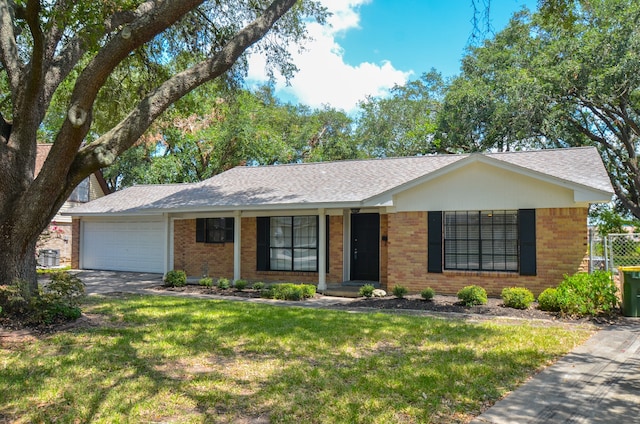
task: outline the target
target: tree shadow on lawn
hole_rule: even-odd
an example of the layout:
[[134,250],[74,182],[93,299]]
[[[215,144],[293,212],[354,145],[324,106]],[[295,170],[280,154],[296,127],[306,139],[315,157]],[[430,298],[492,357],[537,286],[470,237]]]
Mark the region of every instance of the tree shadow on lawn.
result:
[[[50,360],[39,361],[37,351],[31,363],[11,372],[11,381],[29,381],[13,393],[0,393],[9,405],[19,401],[16,397],[37,400],[42,386],[49,385],[55,393],[51,401],[37,406],[37,411],[29,413],[28,418],[35,421],[66,420],[186,420],[190,417],[210,421],[254,422],[271,421],[336,422],[425,420],[460,414],[466,417],[477,414],[525,379],[533,372],[556,357],[556,353],[543,351],[528,342],[528,336],[521,333],[523,348],[500,350],[503,339],[514,337],[513,327],[470,324],[460,321],[377,314],[350,314],[345,312],[193,299],[130,297],[104,306],[98,302],[93,313],[107,313],[104,326],[77,329],[45,338],[41,344]],[[1,414],[10,414],[8,407]]]

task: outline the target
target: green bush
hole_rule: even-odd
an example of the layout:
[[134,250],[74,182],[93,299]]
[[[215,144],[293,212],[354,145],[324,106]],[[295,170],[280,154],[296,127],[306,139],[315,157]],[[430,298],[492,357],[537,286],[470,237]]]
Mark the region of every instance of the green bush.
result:
[[560,312],[560,307],[558,301],[557,288],[546,288],[538,297],[538,308],[544,311],[556,312]]
[[560,310],[563,314],[578,316],[584,316],[589,315],[594,316],[611,312],[618,306],[617,288],[611,277],[610,273],[602,271],[597,271],[591,274],[583,273],[577,273],[572,276],[565,276],[564,279],[557,288],[557,299]]
[[244,290],[247,286],[248,284],[246,280],[240,279],[235,281],[234,286],[238,291],[240,291]]
[[462,302],[466,306],[471,306],[485,304],[487,303],[487,294],[485,289],[479,286],[475,285],[471,285],[465,287],[458,291],[457,296]]
[[304,284],[282,283],[272,285],[269,289],[261,291],[261,296],[281,300],[300,300],[306,298],[314,297],[316,289],[314,285]]
[[34,310],[32,311],[31,320],[33,324],[50,324],[55,322],[75,320],[81,316],[80,304],[85,294],[85,287],[83,282],[76,276],[67,272],[63,271],[50,274],[50,281],[41,287],[39,291],[39,296],[33,298],[32,304]]
[[213,285],[213,279],[210,277],[202,277],[199,281],[199,285],[207,287],[212,287]]
[[316,292],[316,286],[311,284],[302,284],[301,287],[302,285],[303,298],[312,298],[315,296]]
[[264,282],[257,282],[253,283],[252,287],[254,290],[258,290],[258,291],[263,289],[267,286],[266,285]]
[[164,280],[165,286],[170,287],[182,287],[186,285],[187,280],[187,276],[185,271],[181,270],[170,270],[166,275]]
[[359,296],[368,298],[372,297],[375,288],[373,285],[369,284],[364,284],[366,285],[361,286],[359,290]]
[[408,293],[408,289],[406,287],[399,285],[397,285],[393,287],[392,292],[395,297],[402,299]]
[[80,304],[84,296],[85,288],[81,280],[75,275],[62,271],[50,273],[50,281],[39,288],[37,293],[29,294],[29,286],[25,281],[19,280],[8,286],[0,286],[0,304],[4,313],[17,318],[28,325],[50,324],[56,322],[75,320],[81,316]]
[[421,297],[425,300],[429,301],[433,299],[435,295],[435,290],[429,287],[427,287],[420,292]]
[[218,279],[217,284],[218,288],[224,290],[229,289],[231,285],[229,279],[224,277]]
[[526,288],[518,287],[513,287],[509,288],[504,288],[501,293],[501,297],[503,301],[505,306],[516,309],[527,309],[535,299],[532,292]]
[[30,298],[28,286],[28,282],[21,280],[15,280],[11,285],[0,285],[0,305],[3,309],[5,314],[15,316],[20,316],[27,315],[30,310],[30,304],[28,300]]

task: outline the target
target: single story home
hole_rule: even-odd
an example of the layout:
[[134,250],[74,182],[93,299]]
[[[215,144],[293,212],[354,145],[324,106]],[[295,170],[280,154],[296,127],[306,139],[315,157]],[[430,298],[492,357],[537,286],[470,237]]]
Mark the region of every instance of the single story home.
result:
[[537,294],[578,270],[587,250],[587,216],[589,204],[611,201],[613,189],[597,149],[589,147],[501,153],[445,155],[262,166],[240,166],[198,183],[134,186],[69,210],[76,233],[72,266],[76,268],[165,273],[172,269],[185,270],[190,277],[208,276],[255,281],[290,281],[316,284],[322,292],[327,284],[354,280],[379,282],[384,289],[403,284],[413,293],[430,286],[440,293],[453,294],[466,285],[479,284],[491,295],[499,295],[503,287],[525,286]]

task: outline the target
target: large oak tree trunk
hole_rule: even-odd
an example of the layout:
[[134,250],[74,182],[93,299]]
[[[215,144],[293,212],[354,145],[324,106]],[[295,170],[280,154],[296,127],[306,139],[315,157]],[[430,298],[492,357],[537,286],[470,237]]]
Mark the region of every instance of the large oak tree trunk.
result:
[[22,235],[20,231],[13,231],[13,235],[8,237],[3,233],[0,237],[0,285],[6,285],[20,281],[26,282],[29,289],[30,293],[36,293],[37,287],[36,280],[36,241],[19,241],[29,239],[27,234]]

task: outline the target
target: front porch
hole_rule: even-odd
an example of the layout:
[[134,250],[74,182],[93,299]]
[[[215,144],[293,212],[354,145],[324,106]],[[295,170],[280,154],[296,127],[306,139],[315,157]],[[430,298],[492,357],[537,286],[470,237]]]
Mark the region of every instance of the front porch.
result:
[[380,287],[380,282],[376,281],[356,280],[352,280],[348,281],[345,281],[341,283],[331,283],[327,284],[327,288],[322,294],[329,296],[343,297],[347,297],[354,298],[359,297],[359,291],[362,286],[369,284],[378,290]]

